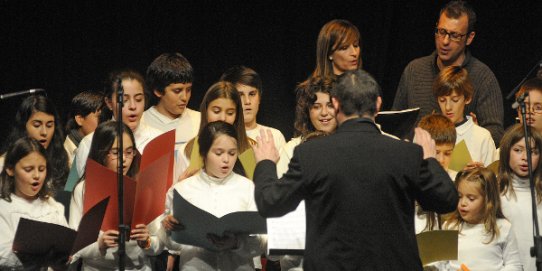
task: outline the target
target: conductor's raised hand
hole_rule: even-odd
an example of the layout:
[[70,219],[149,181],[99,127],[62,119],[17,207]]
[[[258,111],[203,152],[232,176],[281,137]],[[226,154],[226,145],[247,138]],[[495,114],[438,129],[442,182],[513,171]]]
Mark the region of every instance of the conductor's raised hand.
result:
[[413,138],[414,143],[419,145],[423,148],[424,159],[431,158],[435,158],[436,156],[436,146],[435,141],[427,131],[421,128],[417,127],[416,126],[415,131],[414,140]]
[[260,135],[256,137],[256,144],[252,146],[255,156],[256,163],[257,163],[263,160],[270,160],[277,164],[280,157],[278,151],[275,146],[273,136],[271,130],[267,129],[260,129]]

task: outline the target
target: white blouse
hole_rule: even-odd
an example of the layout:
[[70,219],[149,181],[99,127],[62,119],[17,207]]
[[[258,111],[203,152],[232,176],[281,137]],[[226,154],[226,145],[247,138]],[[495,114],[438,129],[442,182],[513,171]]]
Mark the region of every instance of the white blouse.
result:
[[[197,174],[174,185],[168,192],[166,203],[166,210],[171,210],[172,206],[173,190],[175,190],[189,202],[195,206],[217,217],[221,217],[229,213],[240,211],[258,211],[254,199],[254,184],[248,179],[233,172],[223,179],[214,178],[209,176],[202,170]],[[239,236],[239,249],[220,252],[214,252],[198,247],[176,243],[169,236],[169,232],[162,228],[159,235],[162,242],[170,249],[176,251],[180,254],[180,270],[254,270],[253,257],[261,255],[265,250],[265,237],[260,235]]]
[[10,268],[17,269],[22,268],[22,264],[17,257],[12,251],[12,247],[15,234],[20,219],[23,218],[56,224],[68,227],[64,214],[64,209],[63,205],[57,202],[51,197],[45,200],[39,198],[34,200],[27,200],[11,193],[11,203],[0,198],[0,270],[4,270]]

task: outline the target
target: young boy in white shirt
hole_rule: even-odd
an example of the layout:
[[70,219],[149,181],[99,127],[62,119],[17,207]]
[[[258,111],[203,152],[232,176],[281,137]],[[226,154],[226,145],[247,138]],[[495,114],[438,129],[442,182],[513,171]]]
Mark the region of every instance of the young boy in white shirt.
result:
[[146,81],[149,88],[157,102],[143,113],[142,122],[163,132],[165,132],[176,129],[176,145],[182,145],[192,138],[197,135],[201,116],[199,112],[187,107],[191,97],[193,77],[193,68],[186,58],[179,53],[165,53],[156,58],[148,67],[146,75]]
[[490,165],[494,160],[495,144],[488,130],[477,125],[471,116],[467,116],[465,110],[465,106],[471,102],[474,91],[473,87],[468,77],[467,70],[458,66],[450,66],[443,69],[436,78],[433,85],[433,91],[443,115],[449,118],[455,124],[457,136],[456,141],[456,145],[464,141],[470,154],[472,161],[464,167],[467,168]]
[[174,183],[182,172],[178,162],[180,151],[184,148],[183,145],[198,134],[201,117],[200,112],[187,108],[192,94],[193,68],[187,59],[179,53],[164,53],[156,58],[149,66],[147,70],[146,77],[147,84],[157,102],[143,113],[142,122],[163,132],[166,132],[175,129],[176,136],[175,149],[175,166]]

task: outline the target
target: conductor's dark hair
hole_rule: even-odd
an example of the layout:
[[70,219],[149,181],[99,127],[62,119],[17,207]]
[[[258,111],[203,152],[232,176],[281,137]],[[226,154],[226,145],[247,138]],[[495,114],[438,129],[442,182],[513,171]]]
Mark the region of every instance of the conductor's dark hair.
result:
[[331,96],[337,99],[340,104],[339,108],[346,116],[359,115],[361,116],[366,115],[374,115],[377,111],[377,98],[379,97],[380,87],[374,78],[367,72],[363,70],[355,70],[353,71],[348,71],[339,76],[335,85],[332,89]]

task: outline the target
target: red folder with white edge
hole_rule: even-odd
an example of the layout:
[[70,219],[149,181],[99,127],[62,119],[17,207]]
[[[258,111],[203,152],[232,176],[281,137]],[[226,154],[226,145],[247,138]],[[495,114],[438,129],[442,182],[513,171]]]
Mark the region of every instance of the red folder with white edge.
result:
[[[169,131],[157,137],[147,144],[141,159],[140,171],[134,179],[124,176],[124,223],[131,226],[132,228],[139,224],[143,224],[147,225],[164,212],[164,205],[167,191],[171,185],[173,180],[173,170],[175,135],[174,131]],[[86,169],[86,174],[84,200],[84,213],[98,202],[107,197],[111,197],[101,227],[102,231],[118,228],[118,200],[117,173],[88,158]]]

